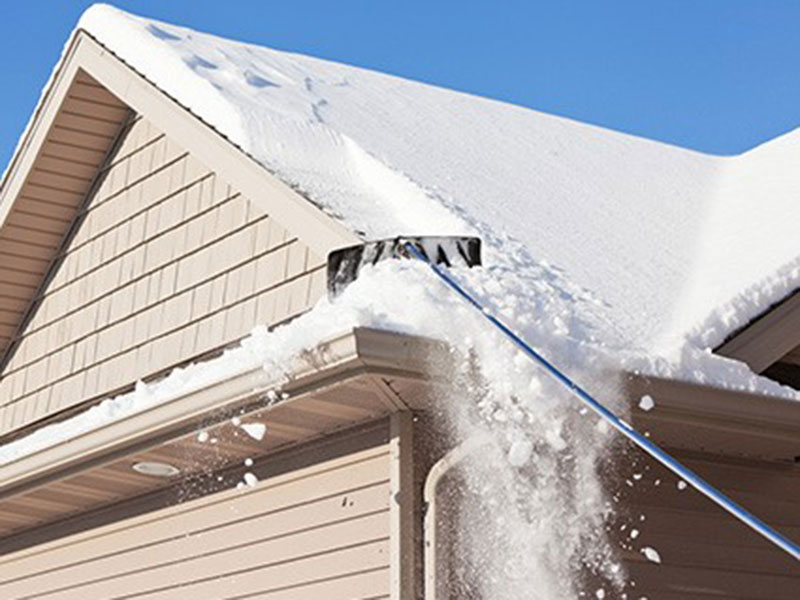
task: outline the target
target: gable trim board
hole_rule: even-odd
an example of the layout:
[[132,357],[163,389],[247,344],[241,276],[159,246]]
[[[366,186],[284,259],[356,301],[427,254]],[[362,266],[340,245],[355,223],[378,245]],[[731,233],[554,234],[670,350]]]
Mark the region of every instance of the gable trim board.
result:
[[718,354],[744,362],[756,373],[761,373],[775,363],[800,344],[800,293],[795,292],[733,335],[714,351]]
[[79,32],[76,59],[85,70],[138,113],[144,115],[178,144],[192,151],[200,161],[214,169],[225,180],[279,221],[284,227],[297,231],[314,251],[323,256],[335,248],[360,242],[360,238],[289,187],[252,158],[139,74],[84,32]]
[[[68,91],[75,81],[82,80],[93,82],[111,98],[116,98],[131,112],[152,122],[169,140],[188,151],[199,163],[211,167],[213,173],[229,185],[248,201],[264,210],[269,217],[290,231],[319,256],[325,257],[330,250],[357,242],[358,238],[282,182],[203,122],[128,67],[84,32],[78,32],[74,37],[41,102],[8,171],[0,193],[0,240],[12,225],[10,219],[32,201],[22,193],[30,175],[44,161],[53,160],[42,151],[53,128],[61,116],[65,102],[70,102]],[[18,300],[19,310],[11,315],[5,315],[3,320],[15,321],[13,341],[9,343],[3,362],[7,364],[33,315],[37,309],[37,300],[61,252],[60,248],[48,257],[49,266],[42,272],[30,274],[31,279],[39,279],[36,287],[31,287],[25,296]],[[38,420],[40,408],[26,407],[25,412],[14,416],[11,430]],[[77,206],[67,212],[60,238],[64,239],[78,212]],[[123,389],[133,381],[100,392]],[[51,411],[48,400],[48,415],[65,408],[57,406]],[[92,195],[85,193],[80,196],[84,201]],[[7,270],[0,268],[0,281]],[[102,172],[99,164],[94,176]],[[163,369],[178,365],[164,364]],[[153,373],[139,374],[149,378]],[[80,400],[91,400],[91,395]]]
[[18,194],[40,153],[42,144],[62,106],[69,85],[82,69],[132,110],[146,117],[180,145],[191,150],[201,162],[214,168],[223,178],[280,221],[285,227],[302,230],[309,246],[322,256],[342,245],[359,243],[360,238],[296,192],[215,130],[122,61],[82,30],[75,34],[51,84],[35,113],[33,121],[13,159],[0,191],[0,227],[4,225],[11,209],[18,200]]

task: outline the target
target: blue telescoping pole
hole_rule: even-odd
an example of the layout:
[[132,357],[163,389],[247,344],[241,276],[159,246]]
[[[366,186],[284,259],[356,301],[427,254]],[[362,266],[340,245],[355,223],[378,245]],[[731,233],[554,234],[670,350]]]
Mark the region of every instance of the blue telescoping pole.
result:
[[561,371],[493,315],[476,299],[442,268],[432,262],[410,242],[405,247],[411,255],[428,264],[439,278],[466,301],[482,313],[485,318],[498,329],[527,355],[538,363],[553,377],[566,387],[589,408],[636,445],[697,490],[745,524],[796,559],[800,561],[800,546],[771,527],[743,508],[667,453],[618,417]]

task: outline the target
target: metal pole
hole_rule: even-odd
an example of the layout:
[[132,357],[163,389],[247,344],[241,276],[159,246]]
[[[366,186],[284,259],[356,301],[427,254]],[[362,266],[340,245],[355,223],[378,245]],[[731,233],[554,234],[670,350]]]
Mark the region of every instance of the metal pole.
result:
[[405,247],[411,255],[428,264],[437,276],[454,291],[475,308],[493,325],[498,329],[527,355],[542,366],[549,374],[566,387],[589,408],[636,445],[697,490],[759,534],[800,562],[800,546],[753,515],[675,459],[618,417],[561,371],[504,324],[439,266],[431,262],[412,244],[408,243]]

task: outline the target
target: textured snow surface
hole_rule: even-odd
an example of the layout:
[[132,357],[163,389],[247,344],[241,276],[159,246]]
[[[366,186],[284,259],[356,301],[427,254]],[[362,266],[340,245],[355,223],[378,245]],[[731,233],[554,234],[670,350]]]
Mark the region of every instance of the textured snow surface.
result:
[[676,358],[688,341],[710,347],[798,286],[800,239],[793,231],[800,183],[800,134],[792,133],[736,158],[709,156],[522,108],[340,64],[228,40],[135,16],[101,5],[89,9],[79,24],[159,87],[348,226],[371,238],[407,234],[474,232],[495,239],[497,252],[507,252],[506,237],[520,241],[534,258],[545,260],[603,301],[607,317],[627,344]]
[[[505,104],[329,62],[235,42],[140,18],[101,4],[87,11],[79,24],[130,65],[320,207],[367,238],[412,234],[473,233],[485,240],[485,267],[453,272],[488,308],[571,376],[621,412],[612,366],[769,393],[792,395],[790,390],[753,375],[744,365],[715,356],[706,350],[798,285],[800,239],[793,235],[793,198],[800,184],[791,159],[800,154],[800,138],[793,133],[739,157],[711,157]],[[463,469],[463,485],[450,500],[468,525],[457,529],[461,584],[490,598],[605,596],[623,593],[626,579],[604,530],[613,508],[600,476],[613,433],[580,410],[568,395],[418,263],[393,261],[369,268],[333,302],[324,299],[310,312],[271,333],[260,326],[239,346],[210,361],[176,370],[167,378],[106,401],[84,413],[0,447],[1,465],[236,374],[260,367],[280,382],[287,364],[324,339],[358,325],[441,338],[453,347],[453,365],[441,366],[455,382],[453,395],[440,403],[458,439],[480,435],[490,446]],[[268,432],[243,422],[239,425],[257,440]],[[658,399],[650,399],[641,410],[658,410]],[[245,475],[242,494],[258,481]],[[650,561],[658,552],[647,546],[641,550]]]

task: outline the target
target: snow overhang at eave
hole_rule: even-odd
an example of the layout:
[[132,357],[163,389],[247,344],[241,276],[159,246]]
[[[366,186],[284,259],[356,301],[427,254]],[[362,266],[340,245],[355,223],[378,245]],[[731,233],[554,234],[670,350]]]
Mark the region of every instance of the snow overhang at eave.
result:
[[[397,411],[429,409],[448,381],[431,377],[430,363],[444,364],[451,354],[447,345],[430,339],[374,329],[356,328],[329,339],[290,361],[279,381],[258,367],[104,425],[52,447],[42,449],[0,466],[0,553],[9,539],[23,538],[49,524],[155,493],[188,478],[226,472],[250,457],[262,462],[292,446],[378,421]],[[638,429],[650,432],[654,441],[666,447],[771,460],[793,467],[794,456],[800,455],[800,402],[656,378],[628,376],[623,394],[630,400],[631,420]],[[166,462],[181,469],[180,479],[158,479],[133,472],[132,464],[149,461]],[[262,441],[252,439],[230,420],[235,416],[243,422],[264,422],[268,432]],[[655,408],[647,413],[636,408],[639,397],[647,392],[657,400]],[[198,441],[198,431],[208,432],[207,442]],[[279,400],[270,400],[270,391],[280,390]]]
[[[430,384],[424,366],[433,353],[446,352],[445,346],[432,340],[372,329],[357,328],[322,343],[289,364],[279,382],[259,368],[245,372],[107,424],[52,447],[46,448],[0,466],[0,538],[145,494],[176,483],[176,479],[158,479],[133,472],[132,464],[150,461],[171,463],[181,469],[181,478],[220,471],[231,465],[241,465],[246,458],[264,457],[297,444],[381,419],[397,411],[423,408],[424,390]],[[235,416],[247,423],[258,422],[266,424],[267,434],[261,441],[251,438],[230,420]],[[209,441],[199,442],[197,432],[207,431]],[[278,388],[281,393],[277,401],[270,392]]]

